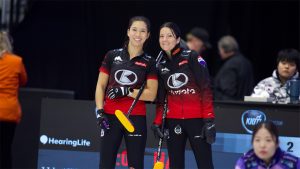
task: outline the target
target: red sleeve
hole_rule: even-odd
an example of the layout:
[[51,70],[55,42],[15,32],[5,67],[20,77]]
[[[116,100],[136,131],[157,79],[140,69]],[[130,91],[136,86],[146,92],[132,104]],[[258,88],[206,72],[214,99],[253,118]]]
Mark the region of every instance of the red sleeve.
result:
[[110,58],[110,52],[107,52],[107,53],[104,58],[102,62],[101,67],[100,66],[99,71],[109,75],[110,74],[110,70],[111,66],[110,67],[111,64],[109,60]]
[[108,75],[109,75],[109,71],[103,66],[101,66],[99,70],[99,71]]
[[215,118],[214,112],[213,108],[212,93],[211,89],[205,89],[204,92],[202,99],[202,101],[203,113],[202,111],[203,118]]
[[157,80],[157,75],[148,75],[147,77],[147,81],[148,79]]
[[205,60],[195,52],[192,52],[190,58],[191,59],[189,63],[192,71],[194,73],[195,79],[197,84],[200,89],[201,95],[202,113],[203,118],[213,118],[215,117],[213,107],[213,98],[210,81],[210,77]]

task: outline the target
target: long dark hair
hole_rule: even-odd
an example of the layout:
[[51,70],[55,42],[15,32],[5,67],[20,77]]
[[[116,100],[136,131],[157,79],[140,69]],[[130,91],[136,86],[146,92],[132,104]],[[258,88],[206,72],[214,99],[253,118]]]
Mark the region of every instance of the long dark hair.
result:
[[251,143],[253,143],[254,139],[254,138],[256,134],[261,128],[265,128],[271,135],[271,136],[275,138],[275,141],[278,146],[279,142],[279,135],[278,130],[274,123],[270,121],[266,121],[268,122],[263,122],[258,124],[254,129],[252,134],[252,138]]
[[[135,16],[133,17],[129,20],[128,29],[126,30],[130,29],[130,28],[135,21],[143,21],[146,25],[148,34],[149,32],[150,34],[151,25],[150,20],[147,18],[143,16]],[[127,49],[128,48],[129,40],[128,36],[125,37],[125,41],[123,47],[125,49]],[[147,39],[143,46],[144,49],[145,47],[148,39]]]

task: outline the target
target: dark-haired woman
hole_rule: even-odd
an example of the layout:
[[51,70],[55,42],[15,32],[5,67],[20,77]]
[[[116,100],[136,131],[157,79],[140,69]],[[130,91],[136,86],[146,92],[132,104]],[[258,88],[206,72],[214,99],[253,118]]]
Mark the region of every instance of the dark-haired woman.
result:
[[[147,130],[146,123],[146,114],[145,101],[152,101],[155,99],[157,90],[157,79],[155,67],[155,59],[143,52],[144,44],[150,35],[150,23],[148,19],[142,16],[137,16],[130,19],[127,32],[128,41],[126,41],[123,48],[109,51],[106,55],[99,70],[100,70],[95,96],[96,105],[97,107],[96,112],[98,123],[101,127],[100,165],[100,168],[115,168],[117,153],[123,137],[124,137],[127,149],[128,161],[128,168],[144,168],[144,155],[146,143]],[[140,98],[132,112],[131,111],[130,119],[136,130],[132,133],[127,132],[122,125],[114,115],[115,110],[118,109],[125,113],[126,113],[137,94],[141,86],[146,80],[146,85]]]
[[[289,80],[298,79],[299,77],[299,72],[300,56],[299,52],[295,49],[283,49],[278,53],[277,60],[277,69],[274,70],[271,77],[269,77],[259,82],[254,88],[252,96],[261,97],[267,97],[271,99],[273,103],[288,103],[290,102],[290,98],[288,92],[288,87],[287,83]],[[300,97],[297,99],[300,100]]]
[[296,157],[281,150],[279,146],[279,138],[278,131],[275,125],[271,122],[265,122],[259,124],[253,131],[252,138],[252,142],[253,148],[240,158],[237,162],[235,169],[300,169],[300,160]]
[[168,109],[166,117],[166,128],[169,132],[169,137],[167,140],[167,144],[170,166],[172,169],[185,167],[184,158],[185,160],[185,149],[187,138],[190,141],[192,149],[194,153],[198,168],[213,169],[211,144],[215,141],[215,132],[214,115],[212,103],[212,95],[210,87],[209,75],[206,64],[202,57],[198,55],[195,51],[186,50],[180,46],[180,32],[179,28],[175,23],[167,22],[160,27],[159,41],[163,54],[162,58],[158,61],[157,67],[159,76],[159,88],[158,92],[156,118],[152,126],[156,136],[167,137],[165,133],[163,134],[159,129],[162,123],[163,104],[166,99]]

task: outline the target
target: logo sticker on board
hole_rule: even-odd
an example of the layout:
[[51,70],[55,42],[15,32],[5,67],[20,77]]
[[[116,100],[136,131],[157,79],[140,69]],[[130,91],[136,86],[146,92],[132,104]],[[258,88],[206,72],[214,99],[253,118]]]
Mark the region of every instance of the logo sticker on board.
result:
[[254,127],[260,123],[265,122],[266,120],[266,116],[264,112],[257,110],[247,110],[242,114],[241,121],[243,127],[248,133],[252,134]]

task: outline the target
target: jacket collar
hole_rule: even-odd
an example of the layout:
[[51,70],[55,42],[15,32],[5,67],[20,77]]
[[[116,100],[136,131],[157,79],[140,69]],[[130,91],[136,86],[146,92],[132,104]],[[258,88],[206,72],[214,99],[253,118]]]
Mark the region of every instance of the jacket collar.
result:
[[180,45],[180,43],[178,43],[171,51],[171,56],[174,56],[179,54],[181,50]]
[[[121,55],[123,55],[129,60],[130,60],[130,56],[127,48],[122,48]],[[140,55],[138,55],[131,59],[135,59],[143,57],[145,54],[145,52],[141,53]]]
[[[181,46],[180,48],[180,43],[178,43],[171,51],[171,56],[172,58],[175,56],[181,55],[180,54],[182,50]],[[168,59],[167,55],[168,56],[164,50],[164,54]]]

